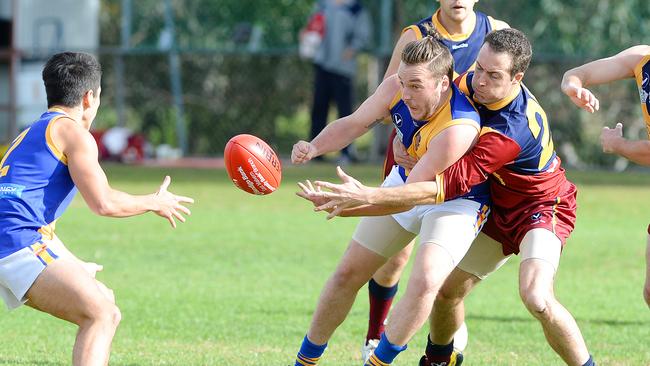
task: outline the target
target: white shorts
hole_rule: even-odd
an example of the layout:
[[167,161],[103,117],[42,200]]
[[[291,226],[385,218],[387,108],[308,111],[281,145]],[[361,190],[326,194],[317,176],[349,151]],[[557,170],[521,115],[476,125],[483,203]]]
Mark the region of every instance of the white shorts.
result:
[[22,249],[10,255],[0,259],[0,295],[9,309],[14,309],[24,304],[27,300],[25,296],[37,278],[47,265],[61,256],[63,243],[55,236],[52,240],[42,240],[28,247]]
[[[458,268],[477,277],[482,280],[502,266],[511,257],[503,255],[502,244],[496,241],[484,234],[479,234],[462,260],[458,265]],[[528,231],[525,235],[520,246],[521,250],[519,254],[522,262],[528,259],[539,259],[547,262],[557,271],[559,263],[562,245],[559,238],[551,231],[542,228],[538,228]]]
[[[392,215],[393,218],[406,230],[414,234],[421,233],[421,227],[424,217],[430,213],[437,212],[455,213],[463,215],[467,215],[473,219],[477,219],[477,213],[484,213],[476,223],[476,232],[474,236],[479,232],[483,224],[487,219],[488,211],[488,207],[477,202],[467,199],[459,198],[436,205],[418,205],[408,211]],[[405,184],[398,170],[398,166],[394,166],[390,173],[383,182],[382,187],[390,187],[403,185]]]

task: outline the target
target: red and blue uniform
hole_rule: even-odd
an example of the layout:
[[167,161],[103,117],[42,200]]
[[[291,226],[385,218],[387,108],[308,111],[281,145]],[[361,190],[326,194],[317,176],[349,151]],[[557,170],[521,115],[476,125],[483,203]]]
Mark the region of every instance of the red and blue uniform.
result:
[[29,247],[45,238],[49,239],[53,238],[55,221],[59,218],[74,197],[76,189],[68,170],[66,157],[53,144],[50,134],[50,128],[55,120],[64,116],[62,112],[52,110],[45,113],[14,140],[0,163],[0,244],[0,259],[25,248]]
[[[475,146],[461,159],[436,177],[439,189],[437,201],[442,202],[469,192],[474,185],[489,181],[492,204],[491,214],[482,232],[503,244],[504,254],[518,253],[520,243],[526,233],[535,228],[545,228],[555,233],[563,245],[574,228],[576,216],[576,186],[567,179],[559,158],[555,152],[546,114],[530,91],[522,85],[513,90],[512,94],[502,100],[490,105],[477,105],[482,124],[481,134]],[[461,88],[472,98],[474,94],[471,85],[473,72],[462,76],[459,81]]]

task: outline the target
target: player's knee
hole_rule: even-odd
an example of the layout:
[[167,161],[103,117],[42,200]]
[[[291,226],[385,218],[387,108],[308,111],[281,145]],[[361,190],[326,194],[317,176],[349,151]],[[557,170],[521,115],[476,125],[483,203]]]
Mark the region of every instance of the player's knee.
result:
[[464,296],[459,292],[452,288],[443,285],[438,292],[435,301],[435,306],[442,306],[447,307],[456,305],[463,301]]
[[98,302],[87,309],[81,317],[80,326],[99,323],[109,327],[113,327],[116,328],[119,324],[121,320],[121,313],[118,307],[114,303],[104,300]]
[[410,256],[410,252],[401,251],[389,259],[385,266],[393,273],[399,272],[400,274],[403,269],[408,263]]
[[537,317],[542,316],[547,313],[549,305],[552,301],[552,295],[548,291],[544,291],[539,289],[529,287],[520,289],[520,296],[524,304],[530,313]]
[[434,280],[429,276],[424,275],[422,276],[417,276],[414,278],[412,277],[409,283],[409,287],[412,287],[412,291],[421,296],[431,296],[435,297],[437,293],[440,288],[440,283]]
[[335,287],[340,288],[359,288],[369,280],[368,276],[364,276],[364,274],[360,273],[359,269],[352,266],[339,266],[331,278],[332,283]]

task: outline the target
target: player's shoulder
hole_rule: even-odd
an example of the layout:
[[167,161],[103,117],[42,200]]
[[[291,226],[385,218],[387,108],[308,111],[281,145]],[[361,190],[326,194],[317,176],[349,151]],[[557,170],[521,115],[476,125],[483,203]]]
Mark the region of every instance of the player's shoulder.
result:
[[493,30],[498,30],[502,29],[511,28],[508,23],[502,20],[500,20],[488,15],[487,17]]

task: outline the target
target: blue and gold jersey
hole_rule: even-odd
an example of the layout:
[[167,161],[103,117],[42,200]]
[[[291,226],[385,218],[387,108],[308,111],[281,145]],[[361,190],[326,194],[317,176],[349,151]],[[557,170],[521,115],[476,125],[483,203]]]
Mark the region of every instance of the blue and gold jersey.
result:
[[641,106],[648,133],[648,137],[650,140],[650,55],[646,55],[636,66],[634,70],[635,79],[638,86],[640,97]]
[[49,110],[14,140],[0,163],[0,244],[0,259],[30,245],[46,237],[50,239],[53,235],[55,221],[65,210],[77,191],[68,170],[66,157],[55,147],[50,136],[50,127],[56,119],[65,116],[61,111]]
[[442,42],[450,51],[453,57],[456,76],[474,69],[475,63],[478,53],[486,35],[494,29],[494,19],[481,12],[475,11],[476,17],[476,23],[472,34],[451,35],[438,20],[438,16],[440,9],[430,17],[424,18],[417,23],[404,29],[403,32],[409,29],[414,31],[417,39],[421,39],[426,33],[426,26],[433,27],[442,35]]
[[[520,152],[513,161],[504,167],[519,174],[530,175],[540,173],[554,167],[556,154],[546,114],[532,93],[522,84],[520,88],[514,88],[512,94],[500,101],[492,104],[477,106],[482,122],[482,129],[481,134],[491,131],[496,131],[514,141],[520,147]],[[474,91],[471,84],[474,73],[470,72],[459,79],[460,89],[466,92],[473,99]]]
[[[443,106],[437,109],[433,116],[423,121],[414,120],[410,114],[408,107],[402,99],[401,89],[394,97],[390,107],[391,117],[397,134],[411,156],[419,160],[427,151],[430,141],[446,128],[456,125],[469,125],[475,127],[478,133],[481,128],[480,116],[471,101],[452,83],[450,87],[450,92]],[[488,187],[487,182],[475,187],[462,198],[474,199],[482,203],[488,203]],[[399,172],[405,182],[408,175],[408,170],[400,166]]]

